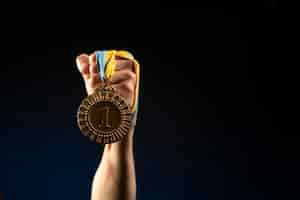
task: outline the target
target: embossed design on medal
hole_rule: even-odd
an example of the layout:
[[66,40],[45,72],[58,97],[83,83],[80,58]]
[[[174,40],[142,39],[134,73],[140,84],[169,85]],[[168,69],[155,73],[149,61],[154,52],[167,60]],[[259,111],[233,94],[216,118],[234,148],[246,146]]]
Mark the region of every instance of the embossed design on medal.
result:
[[133,115],[130,111],[130,107],[126,101],[117,91],[117,90],[108,84],[105,84],[105,86],[99,87],[96,89],[94,93],[86,97],[81,103],[78,109],[77,116],[77,122],[82,134],[85,136],[89,137],[91,141],[95,141],[101,144],[107,144],[117,142],[123,139],[123,137],[127,135],[131,126]]

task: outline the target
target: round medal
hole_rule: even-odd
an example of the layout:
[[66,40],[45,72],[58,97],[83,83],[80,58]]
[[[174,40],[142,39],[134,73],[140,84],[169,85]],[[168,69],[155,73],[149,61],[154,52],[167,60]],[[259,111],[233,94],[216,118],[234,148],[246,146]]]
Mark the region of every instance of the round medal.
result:
[[112,87],[107,85],[102,87],[97,88],[94,93],[85,98],[81,103],[78,109],[77,116],[77,122],[80,129],[83,135],[89,137],[92,141],[96,141],[97,143],[104,144],[113,143],[122,140],[122,138],[128,134],[132,123],[133,115],[130,111],[130,107],[122,96],[118,94],[116,90]]

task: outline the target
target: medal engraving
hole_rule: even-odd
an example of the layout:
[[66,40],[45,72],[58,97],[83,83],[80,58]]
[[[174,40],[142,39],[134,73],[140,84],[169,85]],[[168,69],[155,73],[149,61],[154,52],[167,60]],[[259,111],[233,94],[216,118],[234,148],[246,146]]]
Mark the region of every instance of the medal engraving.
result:
[[103,144],[113,143],[119,141],[128,134],[130,127],[132,119],[132,115],[126,102],[124,98],[117,93],[114,88],[109,86],[97,88],[95,92],[84,99],[81,103],[78,109],[77,118],[77,122],[80,129],[83,135],[89,137],[89,139],[98,143]]

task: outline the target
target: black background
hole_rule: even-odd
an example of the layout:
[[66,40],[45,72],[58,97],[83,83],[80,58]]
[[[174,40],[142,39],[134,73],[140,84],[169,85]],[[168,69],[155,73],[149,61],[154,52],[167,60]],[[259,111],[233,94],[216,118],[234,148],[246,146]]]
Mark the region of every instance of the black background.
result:
[[[297,154],[298,142],[297,129],[293,129],[293,125],[297,125],[297,121],[294,117],[296,104],[295,98],[297,91],[295,84],[297,79],[288,58],[290,28],[274,4],[265,3],[260,10],[224,9],[205,9],[189,8],[141,10],[133,15],[126,10],[104,22],[103,16],[92,22],[94,15],[80,18],[75,12],[63,18],[48,16],[48,20],[39,22],[39,15],[20,20],[13,20],[3,28],[1,64],[1,83],[0,187],[5,199],[89,199],[92,178],[101,157],[102,146],[91,143],[81,135],[76,124],[76,113],[80,102],[86,95],[81,77],[75,66],[75,57],[81,53],[88,53],[102,49],[124,49],[133,53],[141,65],[141,85],[138,123],[135,136],[135,147],[138,193],[138,199],[297,199],[299,184],[299,158]],[[19,28],[21,24],[25,25],[23,29]]]

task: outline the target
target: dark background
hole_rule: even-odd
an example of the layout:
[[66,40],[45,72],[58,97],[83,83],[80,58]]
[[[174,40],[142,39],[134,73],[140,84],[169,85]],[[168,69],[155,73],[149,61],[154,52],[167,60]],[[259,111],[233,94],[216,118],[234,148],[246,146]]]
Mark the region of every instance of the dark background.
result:
[[14,21],[3,29],[5,34],[2,38],[1,71],[0,190],[6,199],[12,200],[23,199],[89,199],[92,179],[101,157],[103,147],[90,142],[80,134],[76,121],[76,113],[80,102],[86,95],[81,77],[75,66],[75,57],[83,52],[90,53],[98,49],[124,49],[133,53],[141,65],[141,91],[138,123],[135,136],[135,148],[138,191],[137,195],[138,199],[254,199],[299,199],[299,157],[297,153],[298,140],[297,131],[291,127],[298,123],[292,115],[295,110],[294,96],[297,91],[295,86],[296,78],[286,58],[288,36],[280,33],[290,27],[285,22],[274,4],[263,4],[264,9],[256,10],[247,10],[211,9],[205,10],[181,8],[173,9],[156,9],[148,12],[143,11],[134,16],[122,15],[116,17],[115,22],[92,27],[88,17],[78,21],[72,16],[62,19],[54,18],[39,24],[36,16],[24,21],[25,29],[11,28],[24,22]]

